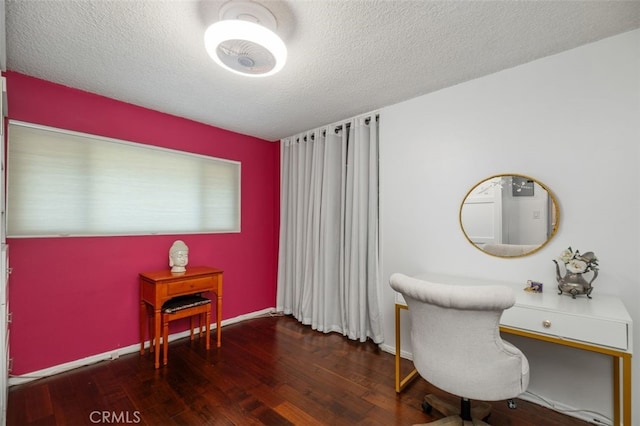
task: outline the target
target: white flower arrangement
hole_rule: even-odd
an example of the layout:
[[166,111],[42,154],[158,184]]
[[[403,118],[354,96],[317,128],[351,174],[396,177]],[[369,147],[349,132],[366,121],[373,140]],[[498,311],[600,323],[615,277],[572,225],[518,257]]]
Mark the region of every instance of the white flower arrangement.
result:
[[580,273],[584,273],[598,270],[598,260],[594,253],[590,251],[582,254],[577,250],[573,251],[571,247],[570,247],[563,251],[558,259],[561,262],[563,262],[567,271],[574,274]]

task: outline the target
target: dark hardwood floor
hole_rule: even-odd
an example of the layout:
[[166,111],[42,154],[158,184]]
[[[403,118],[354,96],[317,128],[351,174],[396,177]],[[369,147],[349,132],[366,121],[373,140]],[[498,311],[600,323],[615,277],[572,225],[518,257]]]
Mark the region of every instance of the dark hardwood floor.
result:
[[[443,393],[418,378],[400,394],[394,392],[394,356],[381,351],[372,343],[353,342],[336,333],[322,334],[302,325],[290,317],[262,317],[227,326],[222,329],[222,347],[205,351],[203,341],[185,338],[170,344],[168,366],[155,370],[150,355],[131,354],[11,388],[9,392],[7,424],[11,426],[119,424],[167,425],[408,425],[427,422],[440,416],[435,412],[432,417],[423,413],[420,407],[423,396],[431,392],[439,393],[455,404],[459,399]],[[518,399],[518,408],[510,411],[504,401],[495,403],[489,422],[493,425],[552,426],[589,424]],[[410,370],[411,364],[407,361],[404,367]]]

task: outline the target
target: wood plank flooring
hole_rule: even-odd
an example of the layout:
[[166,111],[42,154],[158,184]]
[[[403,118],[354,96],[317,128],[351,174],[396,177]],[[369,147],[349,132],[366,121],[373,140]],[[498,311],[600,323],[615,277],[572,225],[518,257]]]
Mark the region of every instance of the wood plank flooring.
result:
[[[431,421],[442,416],[435,412],[430,416],[422,412],[420,405],[425,393],[438,393],[457,405],[458,399],[434,388],[422,379],[417,379],[400,394],[394,392],[394,356],[380,350],[372,343],[353,342],[336,333],[325,334],[311,330],[289,316],[258,318],[227,326],[222,329],[222,347],[206,351],[203,340],[182,339],[169,344],[169,365],[155,371],[150,353],[141,356],[136,353],[10,388],[7,417],[8,426],[122,424],[159,425],[305,425],[409,425]],[[587,425],[587,423],[518,399],[518,409],[509,410],[504,402],[496,402],[489,421],[493,425],[550,426]],[[403,368],[410,369],[412,365],[407,361]]]

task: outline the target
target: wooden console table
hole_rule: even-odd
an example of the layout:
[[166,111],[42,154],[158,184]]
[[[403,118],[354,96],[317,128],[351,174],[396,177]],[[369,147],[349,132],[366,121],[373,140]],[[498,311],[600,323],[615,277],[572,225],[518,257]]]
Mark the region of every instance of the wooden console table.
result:
[[[595,294],[592,299],[581,297],[574,299],[565,295],[559,295],[554,287],[545,287],[545,293],[528,293],[523,290],[524,284],[518,284],[476,280],[472,278],[455,277],[437,274],[426,274],[415,277],[428,281],[454,285],[493,285],[500,284],[512,287],[516,296],[516,305],[504,311],[500,321],[500,331],[502,332],[607,355],[612,357],[613,385],[613,425],[619,426],[621,417],[623,426],[631,425],[632,364],[632,321],[622,301],[617,297],[609,295]],[[415,369],[403,377],[400,370],[401,350],[401,340],[400,311],[408,308],[402,296],[397,292],[395,307],[396,352],[395,357],[395,389],[398,393],[418,375]],[[620,393],[622,387],[622,399]]]
[[[208,292],[214,293],[217,298],[216,308],[217,340],[217,347],[221,347],[222,296],[223,270],[208,267],[187,267],[187,271],[180,273],[172,273],[168,270],[139,273],[140,293],[140,352],[142,356],[145,352],[144,345],[149,312],[153,311],[154,332],[150,338],[151,351],[155,350],[155,369],[159,368],[160,361],[161,311],[163,303],[174,297],[185,295]],[[210,331],[207,329],[207,336]]]

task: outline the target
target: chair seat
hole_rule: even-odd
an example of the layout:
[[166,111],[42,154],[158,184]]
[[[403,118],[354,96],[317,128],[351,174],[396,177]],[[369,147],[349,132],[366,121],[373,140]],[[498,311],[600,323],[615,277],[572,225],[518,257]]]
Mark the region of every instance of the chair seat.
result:
[[179,296],[171,299],[163,304],[162,309],[163,313],[171,314],[183,310],[202,305],[210,304],[211,300],[205,297],[200,296],[196,295],[189,295],[185,296]]

